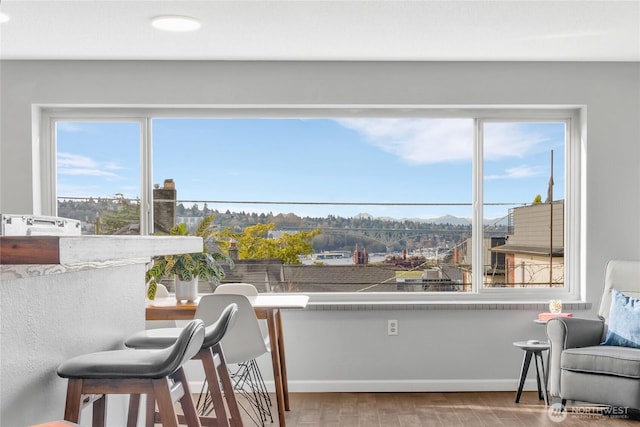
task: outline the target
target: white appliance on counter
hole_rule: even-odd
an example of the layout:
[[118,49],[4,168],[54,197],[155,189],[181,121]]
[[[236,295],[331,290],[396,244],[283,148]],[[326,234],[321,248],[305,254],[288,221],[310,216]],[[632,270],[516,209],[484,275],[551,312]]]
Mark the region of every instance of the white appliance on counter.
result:
[[50,235],[81,236],[81,222],[78,220],[59,217],[12,214],[0,214],[1,223],[0,236],[45,236]]

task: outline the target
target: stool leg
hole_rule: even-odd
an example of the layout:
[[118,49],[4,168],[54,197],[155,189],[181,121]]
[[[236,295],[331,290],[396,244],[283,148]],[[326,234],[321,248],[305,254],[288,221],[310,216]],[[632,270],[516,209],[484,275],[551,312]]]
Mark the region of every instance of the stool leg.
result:
[[219,342],[216,346],[212,347],[212,354],[219,357],[218,372],[222,386],[222,390],[226,399],[230,414],[232,427],[243,427],[242,418],[240,412],[238,403],[236,399],[234,388],[231,380],[221,344]]
[[130,394],[129,403],[128,415],[127,420],[127,427],[136,427],[138,419],[140,403],[140,394],[134,394]]
[[524,384],[527,374],[532,356],[532,352],[528,351],[525,351],[521,372],[519,385],[515,400],[515,403],[519,403],[520,398],[522,393]]
[[82,402],[82,395],[83,379],[68,379],[67,394],[66,398],[64,420],[72,422],[79,423],[80,419],[80,413]]
[[158,405],[158,409],[161,423],[162,423],[163,427],[178,427],[178,422],[177,417],[173,403],[170,389],[169,378],[164,378],[152,380],[153,390],[153,394]]
[[[190,427],[201,427],[201,425],[195,406],[192,395],[189,388],[186,376],[182,367],[172,375],[173,377],[182,384],[184,392],[183,396],[180,399],[180,401],[187,424]],[[226,421],[226,415],[225,418]]]
[[218,425],[223,426],[229,426],[229,423],[222,396],[222,393],[220,389],[220,384],[215,365],[214,356],[210,348],[202,351],[200,357],[204,370],[208,386],[210,397],[211,397],[216,418],[218,421]]
[[146,402],[145,423],[145,427],[154,427],[155,424],[156,408],[155,398],[153,394],[150,393],[146,395]]
[[106,394],[102,394],[100,398],[99,398],[93,402],[92,417],[92,427],[105,427],[106,421],[106,414],[107,398]]

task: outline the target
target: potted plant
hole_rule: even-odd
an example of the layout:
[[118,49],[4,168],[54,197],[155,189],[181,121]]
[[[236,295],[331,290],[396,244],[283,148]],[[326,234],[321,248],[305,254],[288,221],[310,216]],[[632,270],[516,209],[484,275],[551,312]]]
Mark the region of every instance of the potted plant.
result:
[[197,296],[198,282],[199,278],[218,284],[224,277],[223,263],[233,264],[231,258],[223,252],[216,239],[217,229],[212,223],[216,215],[210,215],[203,218],[198,225],[196,232],[192,234],[188,233],[187,225],[183,223],[175,225],[170,231],[169,235],[184,236],[193,235],[203,238],[204,248],[202,252],[186,254],[161,256],[155,258],[152,267],[146,272],[146,281],[148,283],[147,298],[154,300],[158,282],[163,278],[174,277],[176,285],[175,290],[177,300],[193,301]]

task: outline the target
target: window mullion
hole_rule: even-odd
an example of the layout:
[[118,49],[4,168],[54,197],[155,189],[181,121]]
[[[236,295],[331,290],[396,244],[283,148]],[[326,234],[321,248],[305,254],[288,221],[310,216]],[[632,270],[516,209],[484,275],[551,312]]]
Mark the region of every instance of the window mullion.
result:
[[472,183],[473,187],[472,194],[472,292],[480,292],[483,288],[483,228],[482,224],[483,220],[483,199],[482,195],[483,181],[483,122],[476,118],[474,121],[474,133],[472,169]]
[[140,145],[141,149],[140,153],[141,165],[140,169],[141,173],[141,198],[140,221],[140,235],[152,235],[154,231],[153,223],[154,225],[153,210],[153,187],[152,183],[153,177],[152,162],[153,164],[151,118],[147,117],[140,121],[141,140]]
[[57,165],[57,149],[56,130],[57,122],[49,114],[43,114],[41,118],[41,123],[42,129],[39,135],[40,139],[39,152],[40,158],[38,163],[44,167],[40,167],[34,161],[34,180],[38,170],[40,174],[38,178],[39,184],[39,192],[34,193],[34,197],[39,198],[39,208],[34,205],[34,213],[50,216],[57,216],[57,200],[55,196],[57,193],[57,181],[56,177]]

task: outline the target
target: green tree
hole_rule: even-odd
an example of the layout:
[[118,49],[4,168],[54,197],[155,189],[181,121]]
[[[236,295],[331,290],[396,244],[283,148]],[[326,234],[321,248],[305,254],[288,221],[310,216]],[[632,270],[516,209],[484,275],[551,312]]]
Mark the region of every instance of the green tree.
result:
[[297,256],[310,254],[314,251],[311,241],[313,237],[321,233],[321,229],[316,229],[312,231],[308,231],[292,233],[283,233],[280,237],[274,238],[269,237],[270,232],[276,227],[274,223],[267,224],[257,224],[246,227],[242,233],[236,233],[232,236],[237,242],[239,259],[253,259],[276,258],[281,259],[284,264],[302,264]]
[[154,259],[154,264],[146,273],[146,280],[149,285],[147,295],[150,300],[154,299],[157,288],[157,283],[164,277],[177,276],[180,280],[187,281],[192,280],[195,276],[218,285],[225,275],[222,264],[226,263],[233,266],[233,262],[228,256],[220,241],[220,232],[214,222],[215,215],[211,214],[200,221],[194,234],[190,234],[185,223],[176,224],[168,233],[173,236],[187,236],[191,235],[203,238],[203,251],[198,253],[159,256]]
[[140,204],[139,200],[131,201],[125,198],[123,194],[119,193],[115,195],[115,199],[113,202],[114,208],[102,211],[102,216],[100,220],[100,234],[111,235],[128,226],[134,224],[139,224],[140,220]]
[[534,199],[532,203],[533,204],[538,204],[542,203],[542,199],[540,194],[537,194]]

